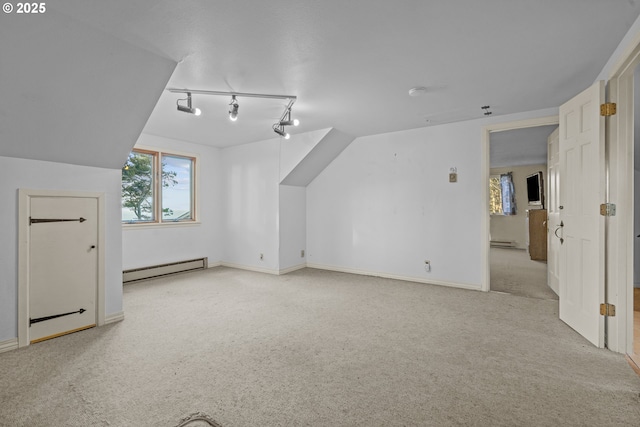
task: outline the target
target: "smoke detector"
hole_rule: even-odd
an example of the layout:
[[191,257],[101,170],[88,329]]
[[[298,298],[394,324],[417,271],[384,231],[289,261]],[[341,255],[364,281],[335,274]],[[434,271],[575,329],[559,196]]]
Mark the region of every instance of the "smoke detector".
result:
[[425,95],[427,92],[428,91],[426,87],[414,87],[409,90],[409,95],[412,97],[416,97]]

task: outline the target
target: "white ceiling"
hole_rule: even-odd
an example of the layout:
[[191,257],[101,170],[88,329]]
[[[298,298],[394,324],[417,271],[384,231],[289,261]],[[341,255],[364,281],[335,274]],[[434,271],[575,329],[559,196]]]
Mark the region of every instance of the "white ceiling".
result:
[[[481,106],[490,105],[493,116],[557,106],[592,83],[640,11],[640,4],[633,0],[507,0],[393,0],[296,0],[210,1],[140,0],[118,1],[88,0],[60,0],[47,2],[47,6],[128,42],[179,63],[167,86],[197,89],[294,95],[299,98],[292,111],[303,123],[291,133],[334,127],[355,137],[483,117]],[[280,117],[286,101],[241,98],[239,120],[232,123],[227,118],[228,98],[194,96],[194,105],[204,110],[200,118],[176,111],[177,94],[163,92],[143,131],[147,133],[220,147],[273,138],[272,124]],[[409,88],[423,85],[430,90],[424,97],[408,97]]]
[[551,126],[542,126],[490,133],[490,164],[491,168],[546,164],[547,162],[547,140],[549,136],[558,126],[554,125]]

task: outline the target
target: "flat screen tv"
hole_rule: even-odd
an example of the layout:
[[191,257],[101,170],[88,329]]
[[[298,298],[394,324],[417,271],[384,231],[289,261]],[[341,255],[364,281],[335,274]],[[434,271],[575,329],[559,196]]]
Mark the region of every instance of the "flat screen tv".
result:
[[526,178],[527,186],[528,205],[539,205],[544,206],[544,201],[543,180],[542,171],[537,172],[537,173],[530,175]]

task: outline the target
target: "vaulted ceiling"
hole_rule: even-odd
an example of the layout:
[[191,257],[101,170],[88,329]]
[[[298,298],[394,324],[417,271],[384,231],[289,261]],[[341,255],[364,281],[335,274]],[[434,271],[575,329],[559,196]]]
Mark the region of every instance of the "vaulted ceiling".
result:
[[[287,101],[240,98],[239,120],[230,123],[227,116],[229,97],[194,95],[192,102],[204,112],[198,117],[176,111],[177,94],[161,90],[165,87],[291,95],[299,97],[292,110],[302,123],[292,134],[333,127],[355,137],[484,117],[481,106],[489,105],[494,116],[557,106],[592,83],[640,12],[638,1],[565,0],[561,1],[501,0],[331,0],[207,1],[143,0],[117,1],[85,0],[59,0],[46,2],[51,13],[40,18],[54,26],[68,19],[105,37],[113,37],[155,57],[178,63],[166,85],[160,85],[162,71],[123,66],[133,83],[119,103],[124,110],[138,97],[149,98],[143,83],[146,78],[156,82],[158,102],[143,127],[146,133],[219,147],[224,147],[276,137],[270,126],[279,118]],[[67,104],[81,97],[94,97],[98,103],[109,84],[81,94],[68,90]],[[10,40],[0,41],[1,49],[21,44],[21,26],[14,25]],[[38,61],[0,64],[2,70],[36,66]],[[408,90],[419,85],[428,89],[422,97],[409,97]],[[23,104],[18,88],[10,101],[1,93],[4,103]],[[78,48],[77,58],[92,54],[90,42]],[[112,70],[105,69],[95,80],[110,81]],[[5,14],[0,25],[11,19],[29,18]],[[0,107],[0,115],[12,116],[10,109]],[[108,49],[103,55],[118,54]],[[77,35],[87,37],[88,29]]]

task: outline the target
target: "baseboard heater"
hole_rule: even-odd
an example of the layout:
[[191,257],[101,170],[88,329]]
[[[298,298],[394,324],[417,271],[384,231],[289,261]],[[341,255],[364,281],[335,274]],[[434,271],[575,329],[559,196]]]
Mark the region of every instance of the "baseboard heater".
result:
[[505,248],[515,248],[515,242],[511,241],[505,241],[491,240],[490,242],[490,246],[492,247]]
[[170,275],[198,270],[206,269],[208,264],[208,258],[195,259],[159,265],[127,270],[123,271],[123,284]]

